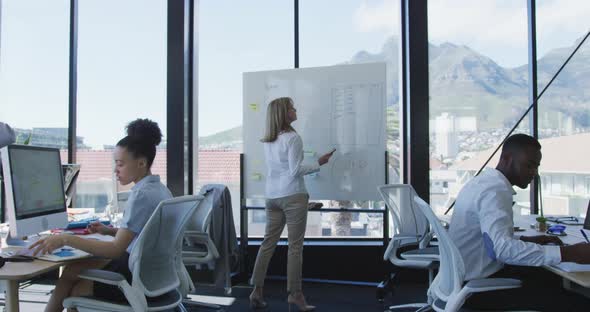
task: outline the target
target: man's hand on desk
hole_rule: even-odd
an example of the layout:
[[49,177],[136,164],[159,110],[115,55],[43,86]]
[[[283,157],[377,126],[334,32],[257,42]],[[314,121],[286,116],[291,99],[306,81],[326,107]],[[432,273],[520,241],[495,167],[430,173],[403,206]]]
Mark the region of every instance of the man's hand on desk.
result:
[[536,236],[522,236],[521,235],[520,240],[527,242],[530,242],[542,245],[552,244],[557,245],[563,245],[563,243],[558,237],[554,236],[543,235],[540,235]]
[[582,264],[590,264],[590,243],[579,243],[578,244],[566,246],[562,246],[560,249],[561,253],[561,262],[574,262]]

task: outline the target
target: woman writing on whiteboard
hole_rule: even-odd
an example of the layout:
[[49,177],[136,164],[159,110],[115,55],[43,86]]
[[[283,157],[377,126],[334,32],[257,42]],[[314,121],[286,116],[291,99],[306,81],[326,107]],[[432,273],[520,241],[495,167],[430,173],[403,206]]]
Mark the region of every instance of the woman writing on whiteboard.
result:
[[268,173],[266,177],[266,225],[264,238],[257,255],[251,283],[255,286],[249,298],[251,308],[266,308],[267,304],[263,300],[263,286],[269,262],[286,223],[288,232],[287,289],[289,293],[288,298],[289,305],[294,304],[302,311],[311,311],[316,307],[307,305],[302,290],[302,256],[304,236],[306,228],[308,202],[309,198],[302,176],[319,171],[319,167],[327,163],[336,149],[320,157],[317,164],[309,165],[303,165],[303,146],[301,138],[291,125],[298,118],[291,98],[283,97],[270,102],[267,109],[266,128],[264,138],[262,139]]

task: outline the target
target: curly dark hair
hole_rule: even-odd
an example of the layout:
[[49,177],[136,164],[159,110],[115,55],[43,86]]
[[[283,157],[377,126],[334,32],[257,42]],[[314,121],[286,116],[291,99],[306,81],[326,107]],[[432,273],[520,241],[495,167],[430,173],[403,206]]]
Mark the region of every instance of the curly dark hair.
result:
[[150,168],[155,157],[156,151],[156,146],[162,141],[162,133],[157,123],[149,119],[137,119],[126,125],[127,136],[120,140],[117,144],[117,146],[124,147],[131,153],[134,158],[145,157],[148,162],[148,168]]

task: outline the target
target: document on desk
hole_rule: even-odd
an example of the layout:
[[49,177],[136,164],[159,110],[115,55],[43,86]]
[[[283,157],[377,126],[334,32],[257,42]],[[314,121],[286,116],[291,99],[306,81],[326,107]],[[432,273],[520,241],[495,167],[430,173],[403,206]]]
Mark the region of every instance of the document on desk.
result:
[[590,272],[590,264],[580,264],[573,262],[562,262],[558,264],[553,266],[554,267],[561,270],[565,272]]
[[[78,259],[90,257],[91,254],[68,246],[64,246],[55,250],[51,253],[43,255],[39,255],[35,256],[35,258],[54,262],[58,262]],[[16,252],[16,254],[21,255],[32,256],[34,250],[28,249],[26,247]]]

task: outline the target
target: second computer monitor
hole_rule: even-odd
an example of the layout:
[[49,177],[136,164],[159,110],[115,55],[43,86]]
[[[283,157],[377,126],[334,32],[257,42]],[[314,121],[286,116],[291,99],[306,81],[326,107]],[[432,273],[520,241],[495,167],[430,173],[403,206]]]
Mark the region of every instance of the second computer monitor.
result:
[[67,215],[61,162],[59,149],[19,145],[10,145],[0,149],[4,176],[6,204],[5,208],[6,218],[10,225],[10,233],[12,237],[21,237],[45,231],[54,228],[62,228],[67,226]]
[[74,193],[75,187],[75,183],[79,175],[81,166],[78,164],[62,164],[62,172],[64,180],[64,188],[66,199],[66,207],[70,207]]

